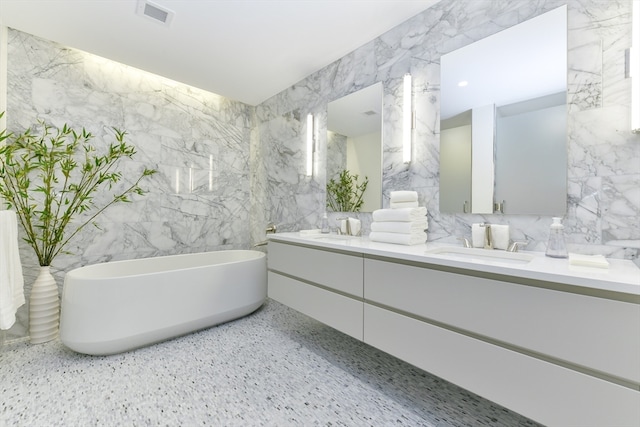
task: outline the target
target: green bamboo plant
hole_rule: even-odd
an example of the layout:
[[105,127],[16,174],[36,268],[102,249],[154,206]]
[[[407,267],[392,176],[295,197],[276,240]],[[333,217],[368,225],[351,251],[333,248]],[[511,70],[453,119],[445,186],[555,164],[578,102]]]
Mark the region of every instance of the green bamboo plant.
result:
[[[79,133],[66,125],[59,130],[40,120],[36,132],[29,128],[20,134],[7,133],[6,129],[0,132],[0,194],[8,208],[13,208],[26,234],[25,241],[35,250],[40,266],[48,266],[76,234],[106,209],[117,202],[130,202],[129,195],[134,194],[142,195],[147,193],[138,185],[143,178],[155,174],[155,170],[146,168],[131,186],[114,194],[112,199],[99,208],[94,202],[94,194],[105,186],[109,191],[123,176],[115,170],[121,158],[132,158],[136,152],[133,146],[125,142],[126,132],[114,128],[115,142],[110,143],[104,154],[98,154],[95,147],[89,143],[94,136],[83,128]],[[72,222],[75,216],[98,208],[95,212],[78,225]]]
[[345,169],[340,172],[337,178],[331,178],[326,187],[327,192],[326,197],[327,197],[326,204],[329,209],[336,212],[359,212],[364,202],[363,195],[368,184],[368,177],[365,176],[363,182],[358,184],[359,175],[355,174],[352,175],[349,171]]

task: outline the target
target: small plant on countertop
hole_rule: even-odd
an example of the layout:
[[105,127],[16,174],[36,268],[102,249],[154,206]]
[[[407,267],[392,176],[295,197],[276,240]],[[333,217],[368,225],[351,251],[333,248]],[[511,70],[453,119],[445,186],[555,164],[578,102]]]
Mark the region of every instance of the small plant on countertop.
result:
[[329,209],[336,212],[359,212],[364,202],[363,195],[368,184],[368,177],[365,176],[363,182],[358,184],[359,175],[355,174],[352,175],[349,171],[345,169],[340,172],[337,178],[331,178],[326,187],[327,193],[327,200],[326,204]]
[[[49,266],[53,260],[76,234],[106,209],[117,202],[130,202],[129,195],[134,194],[142,195],[146,192],[138,185],[142,179],[155,173],[155,170],[146,168],[129,187],[113,195],[112,199],[100,208],[94,204],[94,195],[99,190],[109,190],[122,179],[122,173],[115,170],[121,158],[132,158],[136,152],[135,148],[125,142],[126,132],[114,128],[115,141],[101,154],[89,142],[94,136],[84,129],[79,132],[65,125],[59,130],[39,120],[39,126],[15,135],[4,130],[0,131],[0,194],[8,208],[13,208],[27,236],[23,239],[34,249],[41,266]],[[86,221],[76,224],[71,221],[78,215],[92,210],[97,209]]]

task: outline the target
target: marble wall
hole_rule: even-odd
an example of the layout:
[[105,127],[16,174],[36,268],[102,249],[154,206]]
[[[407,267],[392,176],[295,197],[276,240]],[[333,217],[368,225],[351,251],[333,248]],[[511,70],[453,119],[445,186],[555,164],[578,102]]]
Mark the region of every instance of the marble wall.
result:
[[[65,123],[78,128],[85,127],[95,135],[94,142],[98,147],[111,140],[111,126],[128,131],[127,141],[138,150],[133,160],[121,163],[124,182],[132,182],[145,167],[158,169],[158,173],[141,183],[148,192],[144,197],[132,196],[133,202],[113,205],[97,218],[98,228],[88,225],[67,247],[71,254],[57,256],[52,266],[61,289],[64,273],[78,266],[105,261],[224,249],[247,248],[250,244],[250,187],[249,156],[253,107],[175,82],[11,29],[8,35],[8,85],[7,128],[18,132],[42,119],[59,126]],[[22,243],[21,249],[27,296],[36,271],[37,261],[31,248]],[[27,307],[19,310],[18,323],[9,332],[7,339],[26,334]],[[111,199],[111,192],[97,196],[97,203]]]
[[[259,172],[270,185],[264,190],[267,196],[255,202],[263,204],[258,220],[276,222],[284,230],[314,227],[318,224],[324,209],[324,187],[326,179],[322,171],[312,179],[304,176],[304,148],[302,124],[290,118],[312,112],[326,122],[326,107],[328,102],[381,80],[384,86],[383,127],[383,193],[386,207],[390,190],[413,189],[419,192],[421,204],[429,209],[429,240],[456,241],[457,236],[469,236],[471,223],[483,221],[510,224],[512,239],[530,241],[527,249],[545,251],[551,218],[542,216],[449,214],[439,213],[439,60],[441,55],[565,4],[568,8],[568,147],[568,203],[565,221],[569,249],[585,253],[601,253],[614,257],[636,259],[640,241],[640,136],[630,133],[630,79],[625,78],[625,51],[631,44],[631,0],[544,0],[533,2],[526,0],[443,0],[432,7],[256,107],[258,140],[265,167]],[[414,137],[413,162],[408,166],[402,162],[402,131],[401,127],[402,77],[407,71],[413,75],[417,123]],[[321,129],[319,162],[327,155]],[[367,224],[370,214],[361,214]]]
[[[419,191],[421,203],[429,208],[429,240],[454,241],[457,236],[469,236],[472,222],[510,223],[514,240],[530,240],[529,250],[544,250],[551,218],[538,216],[442,214],[438,210],[439,140],[439,58],[443,54],[562,5],[568,3],[569,51],[568,181],[567,238],[571,250],[635,259],[640,242],[640,136],[629,133],[630,81],[624,75],[624,52],[630,45],[630,0],[441,0],[436,5],[368,43],[254,108],[13,30],[8,33],[8,129],[15,130],[29,126],[38,118],[87,128],[100,138],[108,136],[111,125],[126,130],[139,151],[134,160],[123,165],[126,179],[132,179],[145,166],[156,168],[160,172],[144,183],[150,194],[129,204],[113,206],[99,219],[100,229],[89,227],[68,248],[74,254],[57,258],[53,264],[61,287],[64,272],[81,265],[112,260],[230,248],[244,248],[265,238],[265,226],[273,221],[281,232],[318,226],[325,208],[326,103],[379,81],[384,85],[383,118],[383,191],[386,206],[391,189],[413,189]],[[409,165],[402,163],[402,76],[409,71],[413,76],[417,126],[414,137],[413,162]],[[318,150],[315,157],[313,178],[305,176],[306,114],[315,114]],[[29,287],[36,262],[27,246],[21,248]],[[18,323],[9,333],[8,338],[26,335],[26,308],[20,309]],[[366,231],[371,214],[360,214]]]

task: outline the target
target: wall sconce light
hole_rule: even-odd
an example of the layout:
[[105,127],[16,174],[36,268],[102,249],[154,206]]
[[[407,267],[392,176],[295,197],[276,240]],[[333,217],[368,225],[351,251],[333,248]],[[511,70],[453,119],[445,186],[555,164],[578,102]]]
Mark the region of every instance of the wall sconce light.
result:
[[306,146],[307,150],[306,167],[306,176],[313,176],[313,163],[314,141],[314,118],[312,114],[307,114],[307,127]]
[[638,1],[632,1],[632,45],[629,53],[630,58],[629,70],[631,78],[631,93],[632,97],[631,116],[631,130],[635,133],[640,133],[640,5]]
[[403,163],[411,163],[412,139],[413,118],[412,101],[412,79],[411,74],[408,73],[404,75],[403,84]]

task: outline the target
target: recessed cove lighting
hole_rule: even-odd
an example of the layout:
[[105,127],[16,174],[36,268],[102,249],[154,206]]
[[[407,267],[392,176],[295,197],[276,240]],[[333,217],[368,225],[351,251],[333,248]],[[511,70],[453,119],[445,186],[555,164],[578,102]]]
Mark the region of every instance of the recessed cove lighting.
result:
[[460,87],[466,87],[468,85],[468,81],[464,80],[463,80],[458,83],[459,88]]
[[156,22],[164,25],[169,26],[174,16],[174,12],[164,7],[150,1],[146,0],[138,0],[136,8],[136,12],[138,15],[146,17]]

